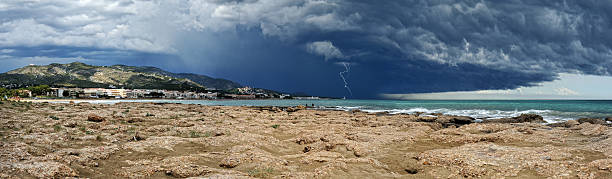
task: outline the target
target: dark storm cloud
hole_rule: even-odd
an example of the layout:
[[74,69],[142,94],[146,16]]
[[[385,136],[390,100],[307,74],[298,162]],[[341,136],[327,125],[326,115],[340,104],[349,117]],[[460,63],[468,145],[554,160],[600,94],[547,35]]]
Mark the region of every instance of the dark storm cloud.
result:
[[42,3],[14,1],[0,3],[0,47],[18,49],[0,55],[5,60],[26,49],[12,48],[18,47],[35,49],[39,46],[64,47],[67,52],[37,55],[62,58],[79,57],[100,61],[111,59],[112,63],[147,63],[177,71],[181,70],[224,77],[246,84],[286,91],[300,91],[317,95],[348,96],[338,73],[346,69],[341,64],[351,64],[347,79],[357,98],[375,97],[380,93],[400,93],[462,91],[492,89],[511,89],[556,79],[559,73],[576,73],[610,76],[612,72],[612,1],[589,0],[561,1],[500,0],[496,1],[474,0],[470,1],[440,0],[379,1],[361,0],[192,0],[178,2],[162,1],[101,1],[97,3],[86,4],[69,1],[50,1]]

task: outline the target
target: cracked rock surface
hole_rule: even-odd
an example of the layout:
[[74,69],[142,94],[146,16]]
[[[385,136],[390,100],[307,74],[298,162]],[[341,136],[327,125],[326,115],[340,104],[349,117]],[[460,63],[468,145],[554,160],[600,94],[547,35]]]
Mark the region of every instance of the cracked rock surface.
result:
[[548,125],[537,122],[538,116],[526,115],[512,119],[477,123],[468,117],[436,115],[381,115],[355,111],[351,112],[294,108],[288,112],[274,108],[262,108],[142,103],[92,104],[84,103],[64,104],[3,102],[0,106],[0,178],[187,178],[191,177],[220,178],[453,178],[612,178],[612,128],[598,123],[572,121],[556,125]]

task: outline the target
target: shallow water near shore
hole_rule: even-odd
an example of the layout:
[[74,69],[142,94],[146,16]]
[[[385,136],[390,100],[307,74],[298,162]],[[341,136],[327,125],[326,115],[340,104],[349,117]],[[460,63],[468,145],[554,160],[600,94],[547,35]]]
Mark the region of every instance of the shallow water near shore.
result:
[[[331,108],[343,110],[360,110],[370,112],[389,112],[393,114],[402,113],[407,113],[407,114],[419,112],[430,113],[440,113],[448,115],[452,115],[469,116],[480,119],[488,119],[510,117],[514,117],[524,113],[532,113],[542,115],[547,122],[557,122],[581,118],[599,118],[612,117],[612,100],[78,100],[77,102],[82,102],[112,104],[120,102],[144,102],[167,103],[195,104],[208,105],[241,106],[280,106],[313,105],[320,108]],[[59,102],[69,102],[67,101],[56,101]]]

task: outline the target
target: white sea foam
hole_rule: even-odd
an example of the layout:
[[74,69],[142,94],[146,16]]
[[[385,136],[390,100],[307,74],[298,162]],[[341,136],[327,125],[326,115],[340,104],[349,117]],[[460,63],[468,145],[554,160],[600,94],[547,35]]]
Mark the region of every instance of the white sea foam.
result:
[[[447,115],[469,116],[477,119],[481,119],[485,120],[489,119],[506,118],[520,116],[518,115],[529,113],[541,115],[544,119],[546,121],[550,123],[572,120],[584,117],[594,117],[611,116],[607,113],[587,112],[569,112],[550,110],[538,110],[534,109],[528,110],[498,110],[476,109],[456,109],[442,108],[430,109],[422,107],[417,107],[393,109],[385,109],[385,107],[380,107],[370,106],[370,104],[344,105],[336,103],[328,106],[327,108],[325,104],[317,104],[319,109],[329,109],[350,111],[355,110],[359,110],[372,113],[383,112],[387,112],[391,114],[404,114],[425,113],[421,115],[427,115],[433,113],[439,113]],[[256,100],[238,101],[234,100],[222,101],[200,100],[157,100],[143,99],[127,100],[124,99],[120,100],[75,100],[76,103],[83,102],[108,104],[112,104],[120,102],[157,102],[193,104],[212,105],[218,105],[241,106],[245,105],[250,106],[255,105],[278,105],[293,106],[302,104],[304,101],[270,100]],[[68,100],[64,101],[55,101],[61,103],[68,103]],[[398,103],[394,106],[398,106],[404,103]]]
[[[549,110],[536,110],[534,109],[518,111],[519,110],[510,111],[494,110],[474,109],[462,110],[442,108],[436,109],[417,108],[403,109],[392,109],[388,110],[382,109],[363,109],[357,106],[349,107],[342,107],[338,106],[336,109],[349,111],[358,109],[362,111],[372,113],[387,112],[390,114],[406,114],[425,113],[421,115],[434,116],[428,114],[436,113],[440,113],[445,115],[468,116],[478,119],[494,119],[515,117],[524,114],[537,114],[542,116],[544,120],[550,123],[561,122],[563,121],[577,119],[570,117],[565,117],[573,114]],[[558,114],[560,115],[553,115]]]

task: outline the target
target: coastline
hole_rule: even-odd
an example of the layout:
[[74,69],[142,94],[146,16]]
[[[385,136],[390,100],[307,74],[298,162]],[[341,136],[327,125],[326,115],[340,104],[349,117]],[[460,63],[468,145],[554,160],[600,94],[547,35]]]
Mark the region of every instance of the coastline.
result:
[[168,178],[179,177],[280,178],[302,178],[325,177],[334,178],[356,176],[375,178],[418,178],[477,177],[490,178],[509,177],[530,178],[551,177],[612,178],[612,128],[596,121],[569,121],[555,125],[543,124],[536,114],[483,123],[464,116],[404,114],[370,113],[358,111],[313,110],[302,107],[273,107],[212,106],[192,104],[119,103],[111,104],[77,103],[21,103],[4,101],[0,109],[2,117],[1,146],[0,173],[1,178],[42,177],[92,177],[97,178],[136,177],[151,177]]
[[419,113],[432,114],[438,114],[462,116],[469,116],[479,120],[483,120],[516,117],[522,114],[537,114],[542,116],[547,123],[557,123],[584,118],[595,118],[604,119],[612,117],[612,101],[590,101],[578,100],[551,101],[533,100],[528,101],[522,100],[479,100],[475,101],[471,100],[427,100],[418,101],[371,100],[334,100],[278,99],[243,99],[245,100],[234,99],[200,100],[190,99],[154,99],[144,98],[142,99],[29,99],[23,100],[24,102],[45,103],[68,103],[72,102],[79,103],[83,102],[111,104],[123,102],[166,103],[197,104],[215,106],[295,106],[302,105],[318,109],[330,109],[350,111],[357,110],[373,113],[383,112],[387,112],[391,114],[415,114]]

